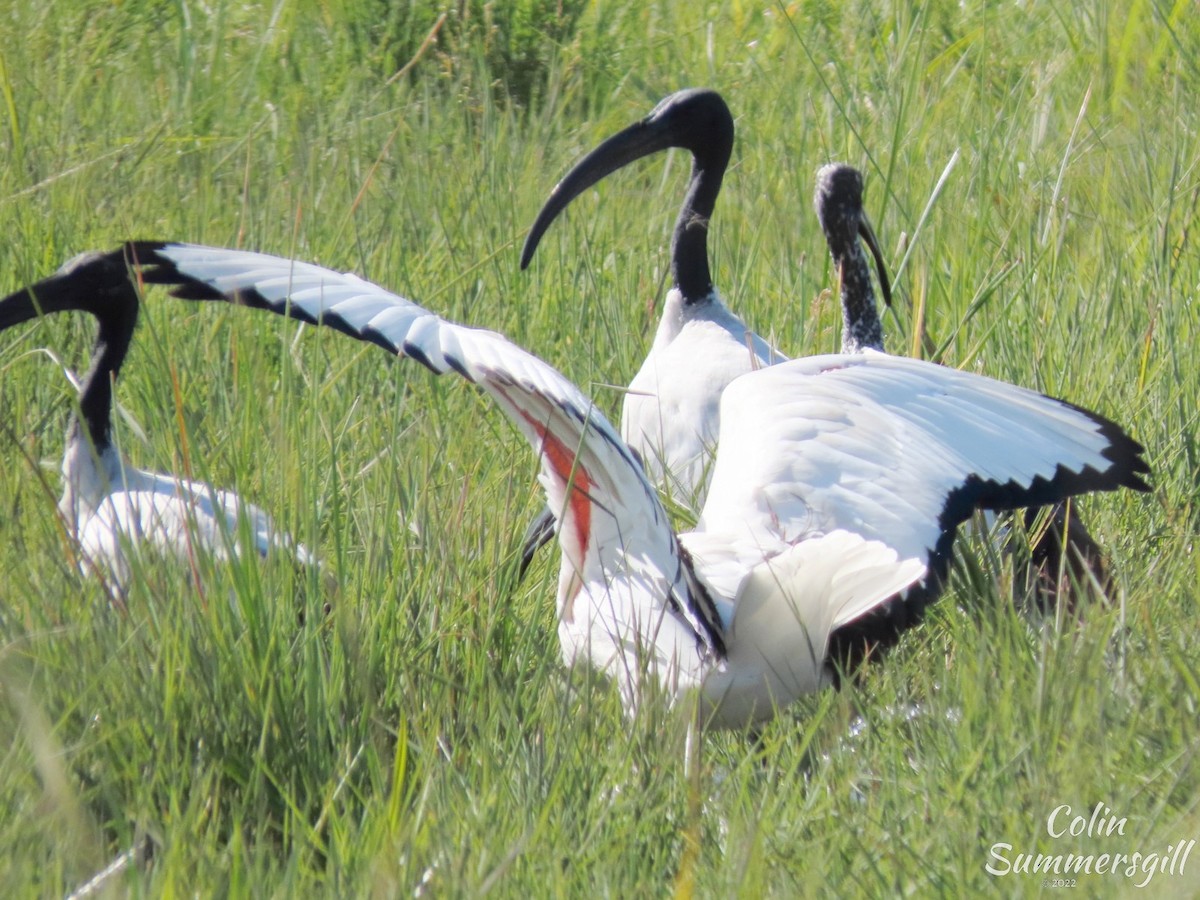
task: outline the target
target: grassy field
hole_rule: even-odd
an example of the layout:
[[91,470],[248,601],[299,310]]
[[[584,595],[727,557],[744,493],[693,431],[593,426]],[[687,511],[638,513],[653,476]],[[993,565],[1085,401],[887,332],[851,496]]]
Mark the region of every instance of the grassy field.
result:
[[[555,553],[515,586],[519,534],[540,503],[529,449],[477,392],[334,334],[224,305],[188,306],[151,291],[120,386],[118,439],[135,465],[201,476],[253,499],[322,555],[338,586],[280,563],[200,561],[200,579],[164,561],[146,560],[122,611],[72,567],[56,510],[59,456],[75,392],[63,369],[84,370],[94,323],[63,315],[0,336],[0,879],[8,896],[64,896],[131,847],[142,861],[107,884],[118,895],[686,896],[1041,895],[1043,875],[987,873],[993,844],[1046,853],[1156,852],[1200,834],[1200,555],[1197,343],[1200,339],[1200,24],[1186,1],[1047,4],[604,3],[521,1],[509,12],[462,0],[439,25],[438,11],[377,0],[17,3],[0,16],[0,293],[48,274],[70,255],[135,237],[191,240],[288,254],[359,272],[453,318],[499,330],[556,365],[614,412],[650,341],[667,275],[667,243],[689,163],[684,153],[643,162],[580,200],[550,233],[529,273],[518,271],[519,242],[551,187],[581,152],[688,84],[719,88],[737,116],[738,139],[711,235],[716,277],[728,300],[755,328],[795,355],[836,349],[840,325],[829,262],[809,199],[817,166],[842,158],[867,172],[867,202],[901,294],[888,338],[903,349],[918,307],[946,362],[1063,396],[1123,422],[1149,449],[1155,492],[1095,497],[1083,506],[1118,575],[1119,594],[1078,621],[1036,622],[1013,611],[1002,571],[963,565],[931,618],[854,689],[812,697],[755,738],[706,735],[697,779],[687,777],[679,717],[653,708],[627,722],[609,685],[561,667],[554,625]],[[1087,816],[1099,802],[1127,821],[1119,837],[1050,837],[1046,818],[1061,804]],[[1200,892],[1200,851],[1181,875],[1156,875],[1154,890]],[[1082,875],[1085,896],[1131,893],[1138,878]]]

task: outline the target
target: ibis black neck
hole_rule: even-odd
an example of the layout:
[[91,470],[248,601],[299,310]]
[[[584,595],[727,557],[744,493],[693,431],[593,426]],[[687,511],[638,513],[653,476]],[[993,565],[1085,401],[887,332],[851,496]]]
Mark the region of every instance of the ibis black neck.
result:
[[867,349],[884,351],[882,322],[879,316],[869,267],[860,238],[874,254],[884,299],[890,304],[890,285],[876,237],[863,207],[863,179],[858,171],[844,164],[830,164],[819,170],[814,202],[840,284],[843,321],[842,352],[860,352]]
[[138,315],[137,297],[130,286],[131,302],[113,302],[102,312],[95,312],[99,326],[90,366],[80,389],[79,405],[80,419],[93,446],[100,452],[111,444],[113,388],[130,346]]
[[676,223],[672,243],[672,272],[675,284],[687,304],[703,301],[712,294],[713,286],[707,247],[709,225],[721,187],[732,149],[733,123],[729,116],[727,132],[714,131],[712,143],[695,144],[691,147],[693,158],[692,176]]

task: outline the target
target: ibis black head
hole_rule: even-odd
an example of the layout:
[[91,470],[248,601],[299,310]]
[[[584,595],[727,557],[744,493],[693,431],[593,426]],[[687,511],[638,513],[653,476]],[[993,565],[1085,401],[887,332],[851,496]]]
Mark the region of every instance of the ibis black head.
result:
[[139,298],[122,251],[108,254],[91,253],[75,257],[53,275],[19,290],[0,300],[0,331],[40,316],[57,312],[78,311],[90,313],[97,319],[99,326],[90,369],[82,384],[80,396],[80,414],[94,445],[98,448],[108,445],[113,382],[127,354],[138,315]]
[[53,275],[19,290],[0,300],[0,331],[42,315],[66,311],[80,311],[90,313],[103,323],[128,318],[136,322],[138,297],[122,254],[87,253],[73,258]]
[[709,295],[712,289],[706,246],[707,228],[733,148],[734,122],[727,105],[717,92],[706,89],[688,89],[672,94],[659,103],[648,116],[604,141],[575,165],[555,187],[531,229],[522,250],[521,267],[526,268],[550,224],[574,198],[606,176],[640,158],[673,147],[689,150],[694,160],[691,181],[678,218],[672,242],[672,264],[675,281],[686,301],[695,302]]
[[818,170],[814,204],[833,259],[840,264],[853,254],[860,236],[871,250],[875,261],[881,290],[886,303],[891,306],[891,288],[883,256],[863,203],[863,179],[861,173],[851,166],[840,163],[830,163]]

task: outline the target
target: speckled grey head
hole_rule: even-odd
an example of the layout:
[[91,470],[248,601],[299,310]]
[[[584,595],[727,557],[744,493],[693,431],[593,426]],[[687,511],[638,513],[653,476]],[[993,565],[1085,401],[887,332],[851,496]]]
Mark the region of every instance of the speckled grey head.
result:
[[881,250],[863,206],[863,178],[859,171],[844,163],[832,163],[822,167],[817,174],[814,205],[840,280],[844,324],[842,352],[860,352],[865,349],[883,350],[883,331],[876,307],[869,268],[859,241],[860,237],[870,249],[875,260],[882,294],[886,303],[891,304],[891,289]]

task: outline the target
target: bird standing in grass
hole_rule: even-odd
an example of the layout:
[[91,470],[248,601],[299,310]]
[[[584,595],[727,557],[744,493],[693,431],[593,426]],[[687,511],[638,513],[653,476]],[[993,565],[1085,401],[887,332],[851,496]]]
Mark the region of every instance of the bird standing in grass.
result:
[[235,494],[175,476],[144,471],[130,465],[115,446],[112,421],[113,391],[133,336],[139,312],[139,296],[123,256],[91,254],[75,258],[54,275],[0,299],[0,331],[52,312],[85,311],[97,320],[98,330],[90,367],[80,387],[77,416],[71,418],[62,465],[63,491],[58,509],[81,553],[81,568],[103,575],[118,595],[125,593],[131,573],[130,554],[143,544],[190,561],[199,547],[221,558],[237,551],[242,518],[248,527],[253,548],[262,555],[273,549],[284,549],[306,565],[313,561],[307,550],[276,531],[269,517],[255,506],[242,502]]
[[[671,249],[672,280],[650,352],[624,394],[621,419],[621,436],[642,459],[652,481],[677,502],[696,511],[703,507],[720,424],[720,396],[731,380],[754,369],[781,362],[787,358],[752,331],[726,306],[712,280],[707,247],[708,229],[732,151],[735,133],[733,116],[720,94],[708,89],[686,89],[664,98],[647,117],[610,137],[581,159],[556,186],[530,229],[521,255],[521,268],[527,268],[546,230],[577,196],[608,175],[644,157],[673,147],[688,150],[692,157],[691,178],[673,230]],[[519,571],[523,575],[538,548],[553,538],[551,513],[547,509],[527,528]]]
[[708,229],[734,144],[734,121],[727,105],[716,91],[690,88],[668,96],[645,118],[607,139],[579,161],[555,187],[528,234],[521,257],[522,269],[528,266],[546,230],[573,199],[606,176],[646,156],[672,148],[686,149],[692,156],[691,178],[675,224],[671,246],[672,287],[668,291],[651,350],[626,391],[621,414],[621,432],[625,442],[642,456],[652,481],[670,492],[677,500],[698,510],[702,507],[720,424],[720,397],[726,386],[737,377],[752,370],[784,361],[785,357],[748,328],[726,305],[712,281],[707,248]]
[[[710,489],[696,528],[677,535],[639,460],[591,401],[552,367],[495,333],[450,323],[417,304],[351,274],[264,254],[183,244],[138,242],[125,249],[148,283],[171,285],[173,295],[190,300],[225,300],[331,328],[418,362],[436,374],[456,373],[486,392],[535,450],[562,554],[557,595],[558,634],[565,662],[587,661],[616,681],[630,709],[650,692],[697,697],[702,721],[735,728],[771,717],[791,701],[836,679],[835,662],[850,654],[842,634],[885,647],[940,594],[957,526],[978,509],[1009,509],[1047,503],[1092,490],[1147,489],[1142,447],[1103,416],[1022,388],[922,361],[871,352],[815,357],[765,367],[734,379],[721,395],[721,424]],[[881,619],[871,617],[882,603],[904,608]]]

